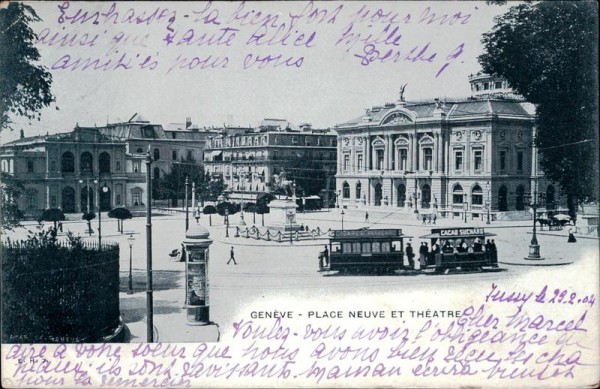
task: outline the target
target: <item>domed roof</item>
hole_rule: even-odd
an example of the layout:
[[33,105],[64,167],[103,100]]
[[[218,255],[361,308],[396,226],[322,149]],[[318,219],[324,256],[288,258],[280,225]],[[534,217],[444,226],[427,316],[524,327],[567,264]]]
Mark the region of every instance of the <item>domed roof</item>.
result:
[[186,238],[189,239],[205,239],[209,237],[210,235],[209,231],[204,227],[200,224],[191,223],[190,227],[186,233]]

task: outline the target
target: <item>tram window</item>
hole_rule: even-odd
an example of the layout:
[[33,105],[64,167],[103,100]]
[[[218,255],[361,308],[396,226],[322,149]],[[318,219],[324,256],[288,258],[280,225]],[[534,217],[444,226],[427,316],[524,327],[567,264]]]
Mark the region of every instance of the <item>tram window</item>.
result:
[[346,253],[351,253],[352,251],[351,247],[351,243],[343,243],[343,252]]
[[389,253],[390,251],[390,242],[381,242],[381,252],[384,253]]
[[362,252],[365,253],[370,253],[371,251],[371,243],[369,242],[364,242],[366,243],[362,243]]
[[356,242],[352,243],[352,252],[355,253],[360,253],[361,251],[361,243],[359,242]]
[[375,253],[380,253],[381,251],[381,246],[380,242],[372,242],[372,252]]
[[336,242],[337,243],[333,243],[331,247],[332,252],[335,251],[335,252],[339,252],[340,250],[340,244]]

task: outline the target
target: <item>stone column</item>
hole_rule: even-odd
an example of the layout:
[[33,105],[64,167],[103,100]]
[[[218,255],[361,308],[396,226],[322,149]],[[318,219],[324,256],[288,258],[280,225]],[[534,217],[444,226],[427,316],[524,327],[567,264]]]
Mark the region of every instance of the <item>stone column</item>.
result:
[[367,136],[365,144],[366,154],[366,159],[365,163],[366,171],[370,171],[371,169],[371,150],[370,137]]

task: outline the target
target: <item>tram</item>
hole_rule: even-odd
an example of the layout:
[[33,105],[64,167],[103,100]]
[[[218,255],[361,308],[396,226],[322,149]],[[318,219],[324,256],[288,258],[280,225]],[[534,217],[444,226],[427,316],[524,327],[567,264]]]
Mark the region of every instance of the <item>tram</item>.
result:
[[441,228],[437,229],[432,229],[430,234],[419,237],[430,240],[431,245],[429,247],[427,253],[420,256],[421,266],[421,270],[433,269],[437,273],[444,272],[450,269],[472,270],[488,268],[497,269],[498,265],[497,253],[495,242],[487,239],[497,234],[485,232],[484,228]]
[[329,242],[329,270],[344,273],[354,272],[361,273],[383,273],[403,269],[404,247],[404,238],[412,238],[403,234],[401,229],[363,229],[353,230],[334,230]]

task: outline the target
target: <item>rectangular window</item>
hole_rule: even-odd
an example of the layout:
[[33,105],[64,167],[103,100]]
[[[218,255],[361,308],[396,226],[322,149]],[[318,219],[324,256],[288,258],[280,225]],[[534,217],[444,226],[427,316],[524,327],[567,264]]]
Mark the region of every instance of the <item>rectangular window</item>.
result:
[[499,159],[499,167],[501,171],[505,171],[506,169],[506,156],[507,152],[505,150],[501,150],[499,154],[500,158]]
[[190,160],[192,159],[193,155],[193,150],[187,150],[187,159]]
[[433,170],[432,167],[432,148],[425,148],[423,149],[424,153],[424,164],[425,170]]
[[177,160],[177,150],[172,150],[172,160],[175,161]]
[[351,253],[352,251],[352,244],[348,242],[349,243],[343,243],[342,248],[343,253]]
[[524,155],[523,151],[519,151],[517,154],[517,168],[519,172],[523,171],[523,167]]
[[32,210],[37,209],[37,192],[32,192],[28,194],[28,209]]
[[55,195],[51,195],[50,198],[50,205],[52,208],[56,208],[57,206],[57,197]]
[[297,138],[294,136],[292,136],[291,141],[293,145],[299,144],[298,143]]
[[361,154],[357,154],[357,170],[361,171],[363,168],[363,155]]
[[404,171],[408,170],[407,169],[408,150],[406,149],[400,149],[399,170]]
[[350,156],[348,155],[344,155],[343,164],[343,169],[344,171],[348,171],[349,167]]
[[116,171],[120,171],[121,170],[121,166],[120,161],[116,161]]
[[490,88],[489,82],[484,82],[483,87],[484,85],[484,90],[489,90]]
[[133,164],[133,172],[135,173],[139,173],[141,169],[140,170],[141,165],[140,161],[134,161]]
[[482,155],[482,150],[475,150],[474,153],[474,167],[475,171],[481,171],[483,166],[482,167],[483,160]]
[[361,251],[361,243],[359,242],[353,242],[352,245],[352,252],[355,253],[360,253]]
[[371,243],[369,242],[365,242],[363,243],[362,244],[362,252],[365,253],[371,253]]
[[381,242],[381,252],[384,253],[389,253],[390,251],[390,242]]
[[377,170],[383,170],[384,168],[384,150],[380,149],[376,150],[376,162]]
[[380,253],[381,251],[381,246],[380,242],[372,242],[372,252],[375,253]]
[[463,168],[463,152],[461,151],[455,151],[455,170],[457,171],[461,171]]
[[453,204],[462,204],[463,202],[463,194],[461,193],[456,193],[454,194],[453,195]]
[[116,201],[117,205],[121,205],[121,196],[122,195],[118,194],[116,196]]
[[30,173],[34,173],[34,161],[32,160],[27,160],[27,172]]
[[475,205],[483,205],[483,194],[481,193],[472,193],[472,204]]
[[495,89],[502,89],[502,82],[497,81],[496,83],[495,81]]

